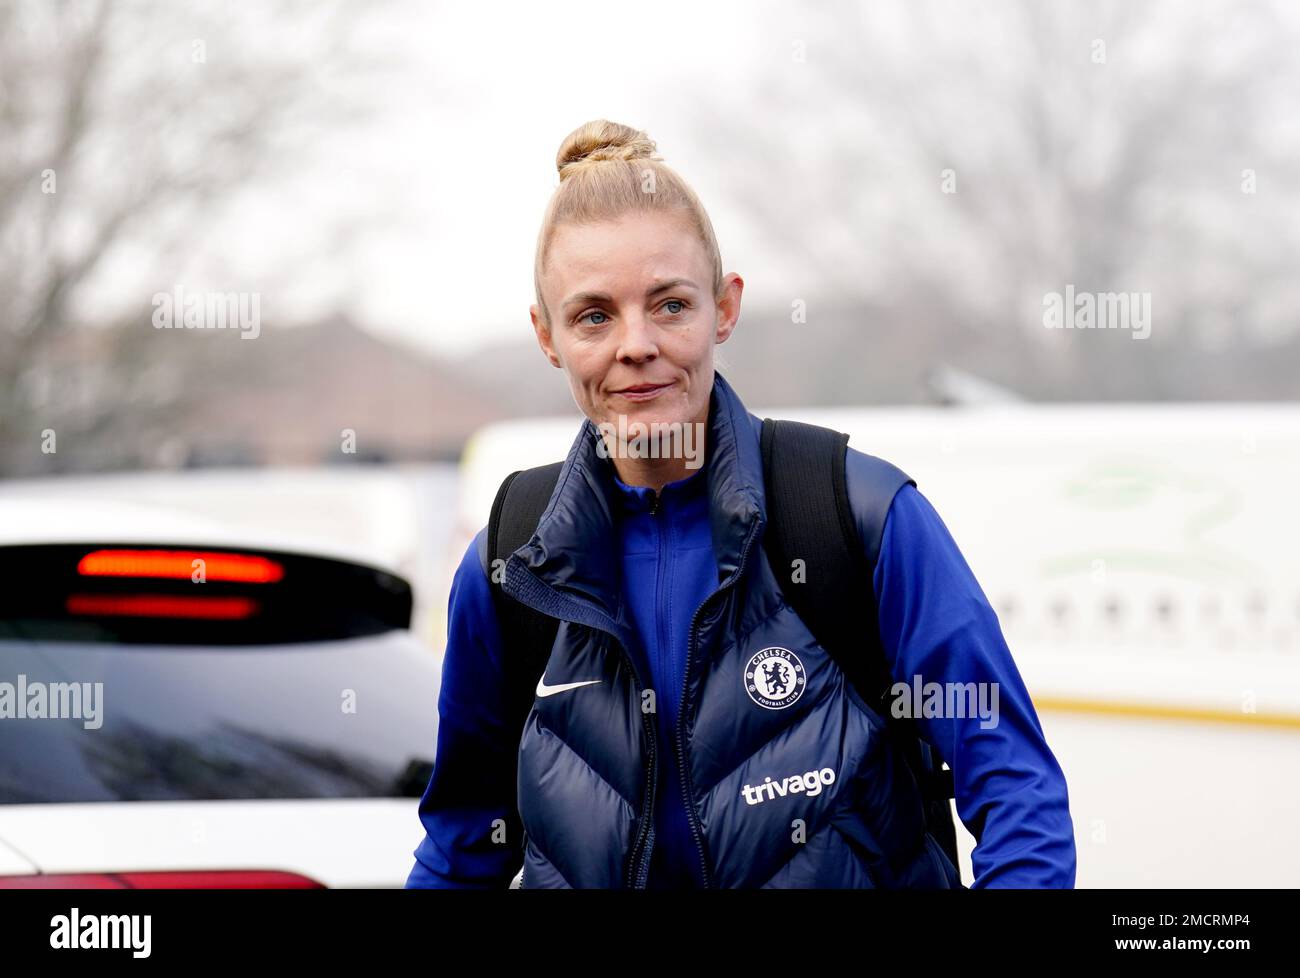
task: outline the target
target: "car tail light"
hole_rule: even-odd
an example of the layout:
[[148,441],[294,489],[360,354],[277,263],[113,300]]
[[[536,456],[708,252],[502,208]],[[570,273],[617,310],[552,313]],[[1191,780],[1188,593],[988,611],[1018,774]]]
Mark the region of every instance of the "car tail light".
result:
[[284,569],[281,563],[266,557],[240,553],[190,550],[130,549],[99,549],[84,555],[78,563],[77,572],[83,576],[102,576],[191,580],[196,571],[196,564],[202,568],[203,576],[209,581],[222,581],[246,583],[274,583],[284,578]]
[[140,618],[177,618],[223,620],[236,620],[248,618],[257,612],[258,604],[254,599],[242,597],[189,597],[173,595],[133,594],[72,594],[67,598],[66,609],[70,615],[101,617],[122,616]]
[[325,888],[324,884],[298,873],[273,870],[184,870],[180,871],[136,871],[109,873],[43,874],[16,876],[0,876],[0,889],[294,889]]
[[409,627],[412,607],[411,585],[401,577],[362,563],[306,553],[207,546],[154,547],[128,541],[105,540],[76,544],[0,546],[0,636],[46,641],[99,642],[123,646],[140,644],[226,646],[249,646],[316,642],[366,636]]

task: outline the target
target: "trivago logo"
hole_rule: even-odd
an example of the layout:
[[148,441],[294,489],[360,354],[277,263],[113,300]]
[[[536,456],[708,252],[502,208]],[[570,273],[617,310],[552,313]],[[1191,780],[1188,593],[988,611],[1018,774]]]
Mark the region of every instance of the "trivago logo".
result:
[[835,780],[835,771],[827,766],[817,771],[810,771],[802,775],[792,775],[778,781],[769,776],[759,786],[744,785],[741,792],[748,805],[755,805],[778,796],[784,797],[790,794],[804,794],[810,796],[815,796],[821,793],[823,786],[830,786]]

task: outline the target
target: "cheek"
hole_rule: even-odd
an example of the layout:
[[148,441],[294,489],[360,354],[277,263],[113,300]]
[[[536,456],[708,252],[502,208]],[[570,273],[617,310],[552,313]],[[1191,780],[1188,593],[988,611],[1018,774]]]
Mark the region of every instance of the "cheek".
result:
[[603,366],[604,360],[589,350],[575,351],[575,355],[569,362],[569,372],[570,382],[575,394],[583,401],[594,407],[600,396],[600,388],[606,372]]
[[710,364],[713,341],[713,323],[711,319],[701,319],[680,335],[676,348],[684,363],[688,364],[692,372],[706,370]]
[[716,331],[716,315],[712,312],[702,313],[693,321],[683,337],[684,341],[697,351],[707,351],[712,344]]
[[574,386],[587,387],[593,373],[595,362],[592,351],[581,343],[571,343],[566,346],[562,358]]

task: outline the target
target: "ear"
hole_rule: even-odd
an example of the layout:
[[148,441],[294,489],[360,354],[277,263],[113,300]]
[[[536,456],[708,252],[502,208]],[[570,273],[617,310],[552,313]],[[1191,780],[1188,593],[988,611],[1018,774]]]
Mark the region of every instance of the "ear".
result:
[[553,366],[562,369],[562,363],[554,348],[550,329],[543,321],[537,304],[532,304],[530,308],[530,316],[538,343],[543,353]]
[[724,278],[721,297],[717,300],[718,316],[715,339],[720,344],[727,340],[737,325],[740,312],[741,300],[744,284],[743,279],[735,273],[730,273]]

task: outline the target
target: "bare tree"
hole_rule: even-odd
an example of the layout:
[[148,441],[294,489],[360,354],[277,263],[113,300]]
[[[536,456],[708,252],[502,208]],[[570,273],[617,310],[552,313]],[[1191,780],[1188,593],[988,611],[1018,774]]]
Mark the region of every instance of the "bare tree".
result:
[[[125,413],[144,430],[203,393],[201,375],[177,382],[181,366],[146,346],[151,288],[133,300],[87,305],[96,278],[127,273],[166,289],[204,245],[204,232],[238,193],[291,178],[310,153],[322,128],[336,131],[361,117],[365,105],[344,82],[376,68],[353,48],[353,22],[364,5],[287,0],[255,5],[8,0],[0,5],[0,472],[50,471],[61,466],[41,456],[41,431],[48,429],[86,445]],[[328,249],[327,222],[314,228]]]
[[[930,335],[941,353],[1042,397],[1161,397],[1196,389],[1187,357],[1274,343],[1288,334],[1293,358],[1299,280],[1294,271],[1300,238],[1300,143],[1296,140],[1298,19],[1283,4],[1077,3],[1014,2],[975,4],[911,0],[905,3],[807,4],[785,38],[771,37],[772,59],[754,96],[764,110],[761,124],[730,106],[700,101],[699,130],[738,163],[727,187],[767,241],[787,256],[798,295],[826,306],[849,301],[888,311],[882,328]],[[1041,324],[1043,296],[1070,284],[1081,290],[1150,292],[1154,322],[1150,343],[1132,343],[1130,335],[1046,331]],[[863,318],[855,351],[838,349],[827,367],[840,375],[860,369],[879,337]]]

